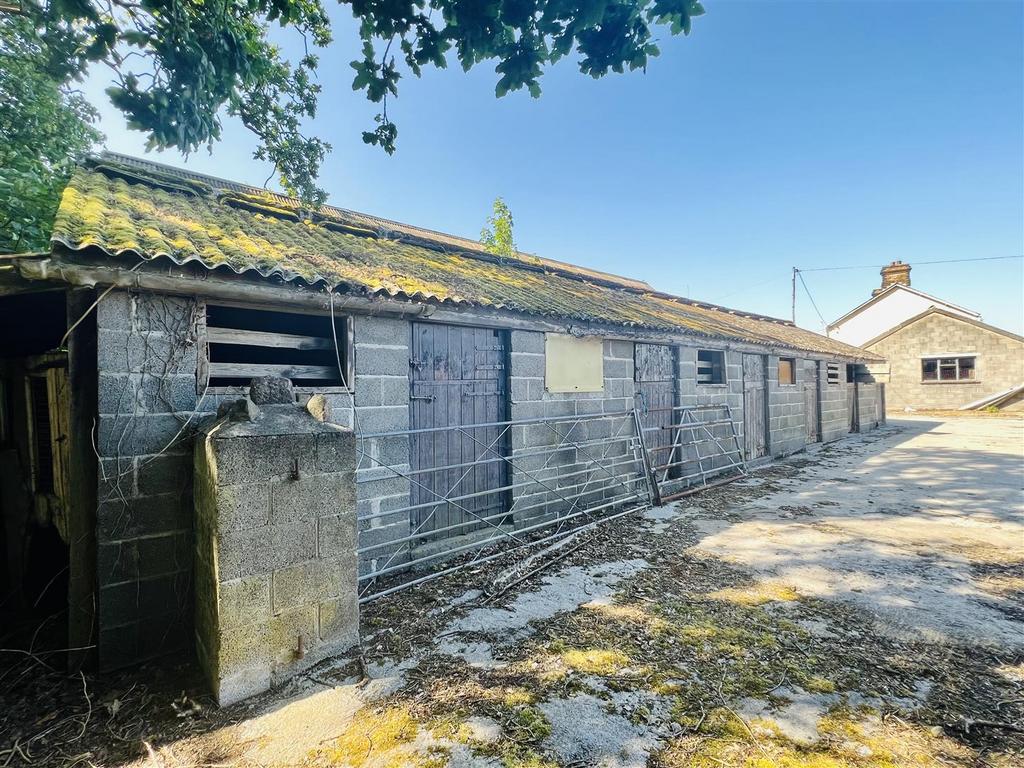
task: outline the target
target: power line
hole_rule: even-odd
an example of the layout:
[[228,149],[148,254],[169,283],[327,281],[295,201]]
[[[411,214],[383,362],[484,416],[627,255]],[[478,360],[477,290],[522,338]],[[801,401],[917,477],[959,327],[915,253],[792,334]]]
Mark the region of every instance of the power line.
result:
[[[1013,255],[1009,256],[981,257],[927,261],[913,261],[910,266],[953,263],[976,262],[997,260],[1018,259],[1024,259],[1024,255]],[[863,265],[798,269],[797,272],[824,271],[850,270],[859,269],[876,269],[887,265],[873,264],[871,265]]]
[[827,324],[812,295],[801,272],[797,270],[797,275],[798,275],[806,293],[812,304],[821,322],[823,327],[827,327]]

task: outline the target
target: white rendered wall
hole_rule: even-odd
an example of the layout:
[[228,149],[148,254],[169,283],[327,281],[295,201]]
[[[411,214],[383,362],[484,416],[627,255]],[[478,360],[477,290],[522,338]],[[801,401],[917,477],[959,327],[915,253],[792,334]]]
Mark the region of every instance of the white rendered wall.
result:
[[934,306],[956,314],[977,319],[977,315],[941,301],[908,290],[896,289],[870,306],[829,329],[829,337],[854,346],[860,346],[892,328]]

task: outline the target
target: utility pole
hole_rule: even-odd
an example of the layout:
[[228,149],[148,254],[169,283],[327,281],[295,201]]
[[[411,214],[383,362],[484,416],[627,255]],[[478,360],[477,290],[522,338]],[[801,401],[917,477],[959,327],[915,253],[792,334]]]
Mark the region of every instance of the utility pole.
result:
[[792,279],[791,302],[791,312],[793,325],[795,325],[796,291],[796,283],[798,271],[797,267],[792,267]]

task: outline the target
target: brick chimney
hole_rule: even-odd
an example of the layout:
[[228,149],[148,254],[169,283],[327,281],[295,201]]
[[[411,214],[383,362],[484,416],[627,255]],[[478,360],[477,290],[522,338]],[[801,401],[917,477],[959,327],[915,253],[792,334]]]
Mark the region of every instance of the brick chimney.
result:
[[911,284],[910,276],[911,266],[899,260],[896,260],[881,269],[882,283],[880,288],[876,289],[872,292],[872,296],[877,295],[894,284],[901,284],[909,287]]

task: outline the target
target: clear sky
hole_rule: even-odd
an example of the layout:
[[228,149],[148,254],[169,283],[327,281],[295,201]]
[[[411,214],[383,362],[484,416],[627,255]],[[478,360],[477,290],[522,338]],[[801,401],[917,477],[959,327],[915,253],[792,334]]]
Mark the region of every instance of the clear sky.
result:
[[[696,20],[690,37],[661,36],[662,56],[643,72],[591,80],[566,59],[545,75],[539,101],[519,92],[497,101],[492,94],[496,76],[487,64],[465,75],[458,66],[400,81],[400,98],[388,107],[399,128],[398,151],[392,158],[360,141],[377,108],[350,88],[358,44],[347,10],[336,9],[336,44],[322,57],[320,114],[311,127],[335,147],[320,177],[331,203],[476,239],[495,196],[504,196],[514,214],[520,249],[646,280],[662,290],[788,318],[791,267],[815,268],[1024,254],[1024,4],[1017,2],[749,2],[706,0],[707,14]],[[1024,260],[917,266],[912,273],[914,287],[979,311],[989,323],[1024,333]],[[239,125],[226,121],[224,142],[187,160],[197,170],[262,186],[270,168],[251,159],[254,142]],[[807,284],[827,322],[866,299],[881,280],[876,269],[806,273]],[[102,111],[108,149],[142,155],[144,143],[104,101],[102,72],[86,84]],[[801,286],[797,306],[797,323],[819,331],[822,325]],[[152,158],[179,165],[183,158],[166,152]]]

